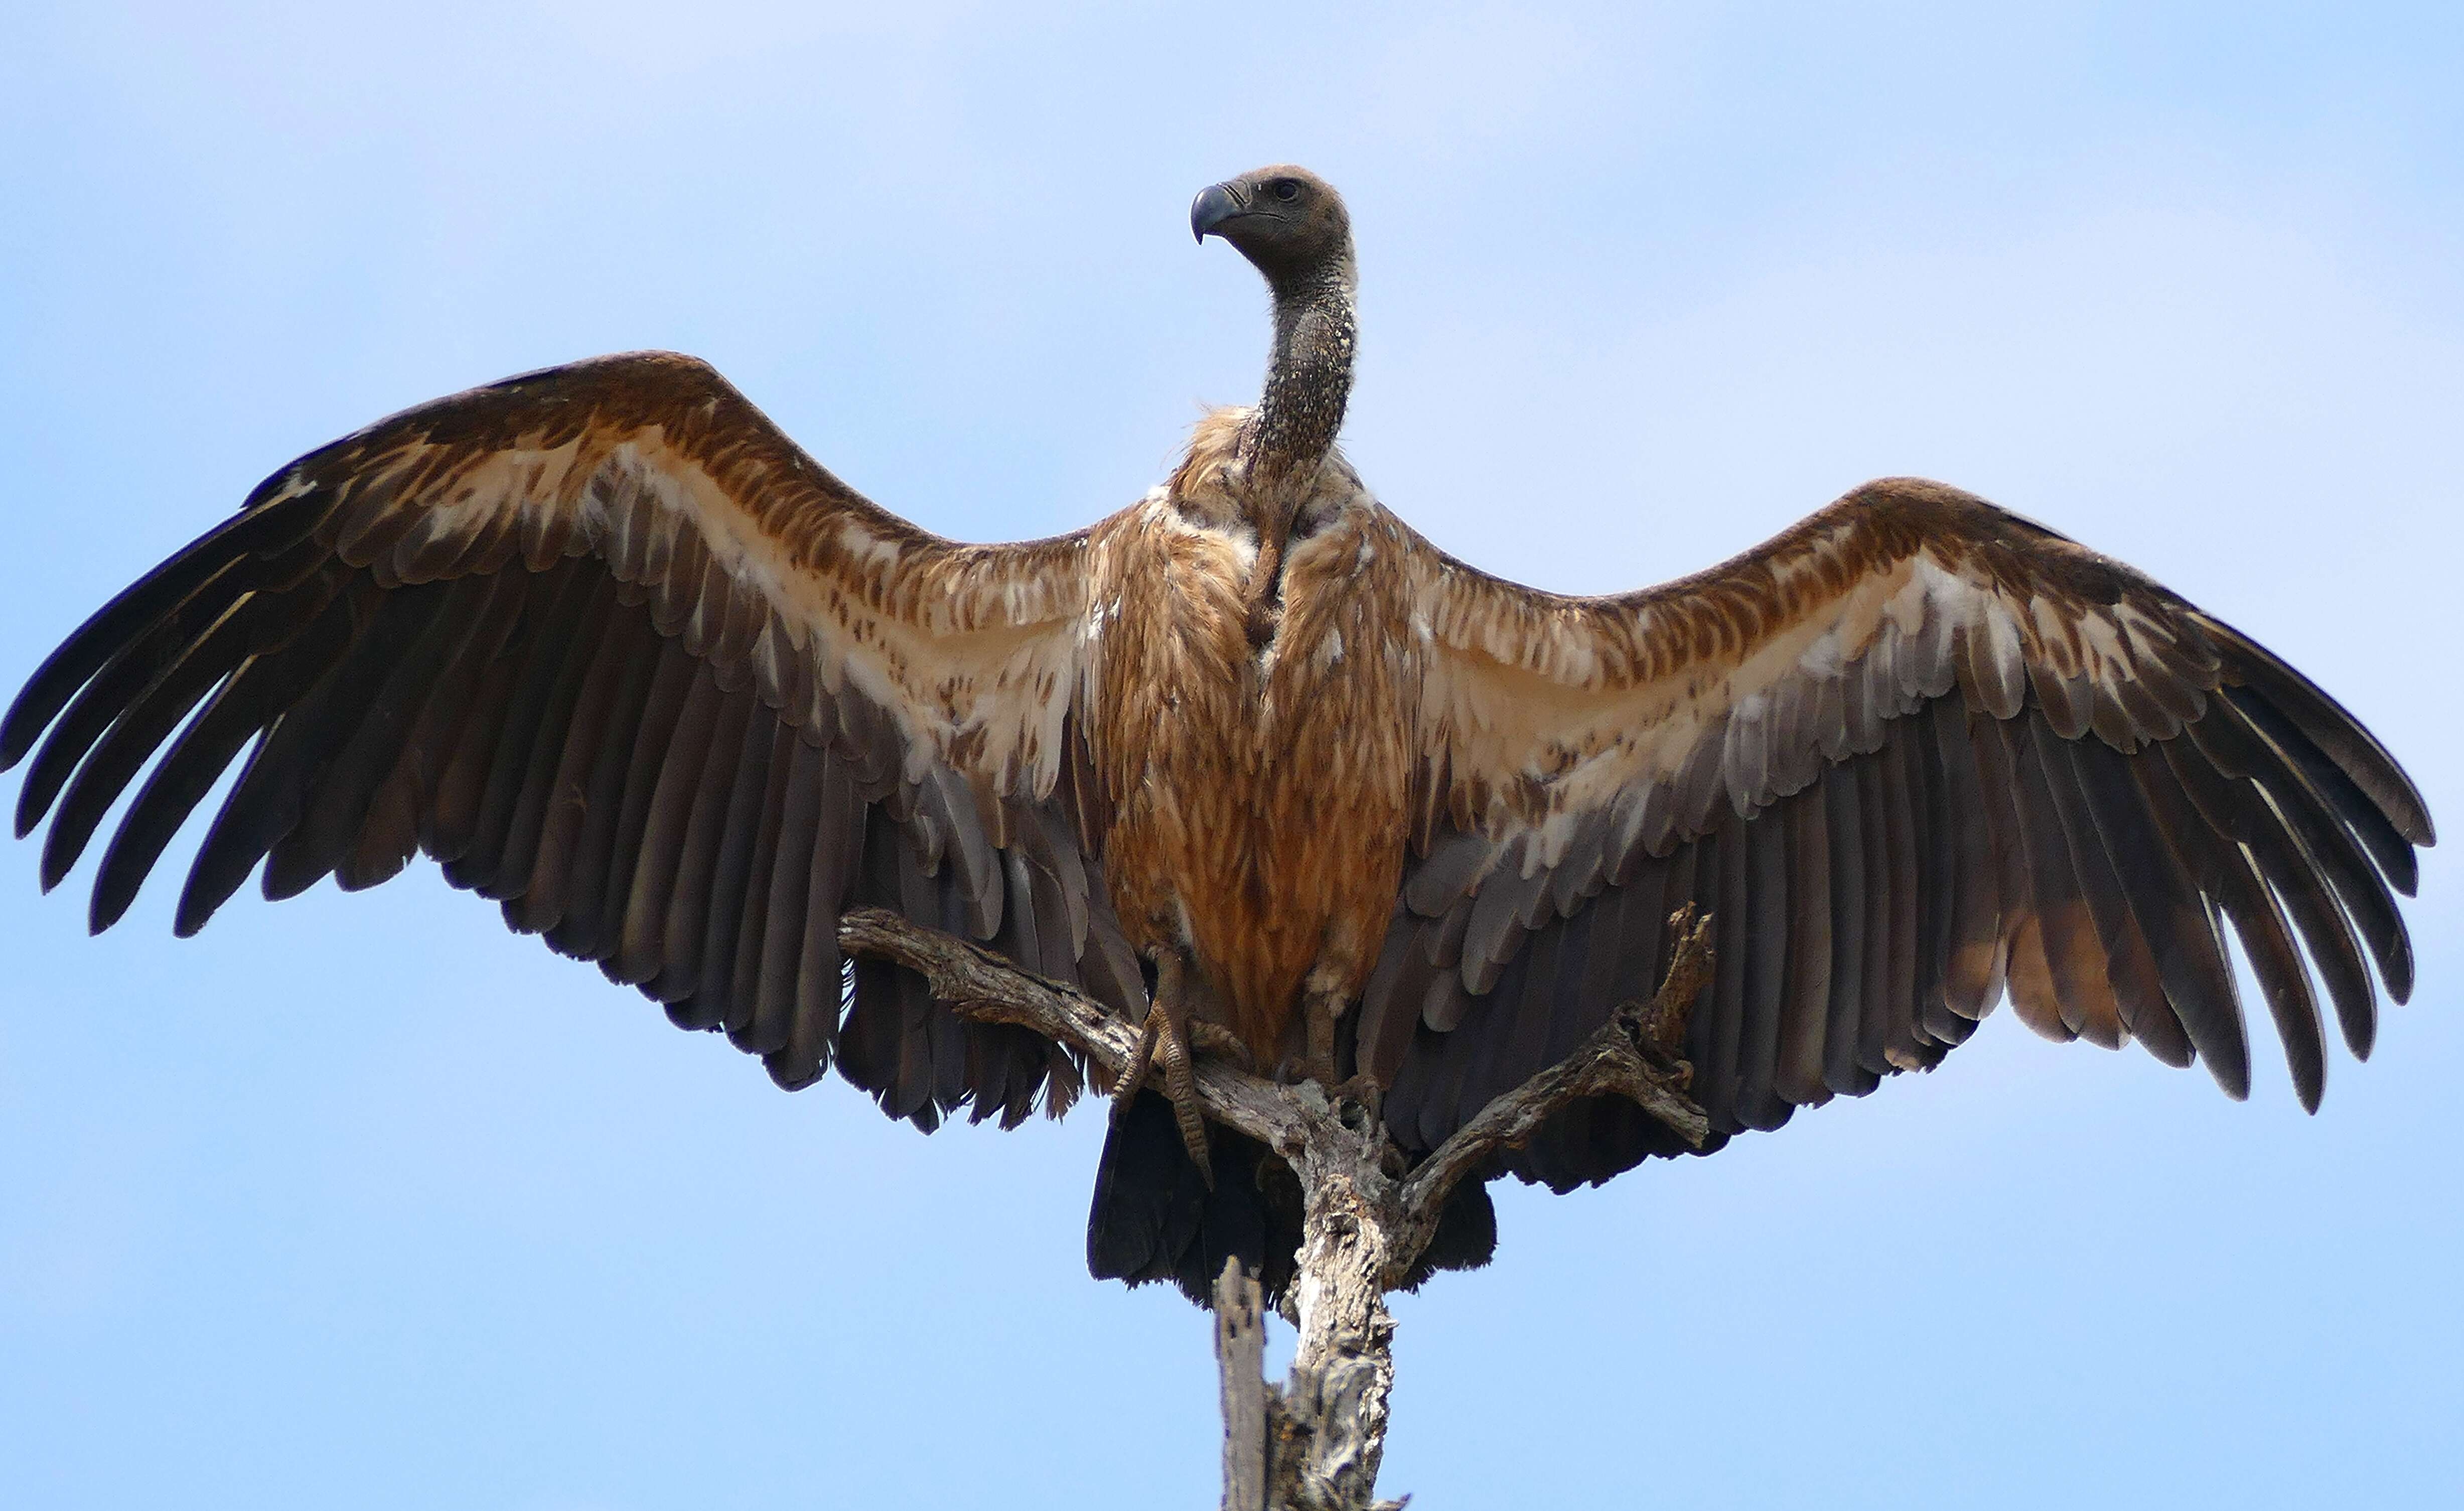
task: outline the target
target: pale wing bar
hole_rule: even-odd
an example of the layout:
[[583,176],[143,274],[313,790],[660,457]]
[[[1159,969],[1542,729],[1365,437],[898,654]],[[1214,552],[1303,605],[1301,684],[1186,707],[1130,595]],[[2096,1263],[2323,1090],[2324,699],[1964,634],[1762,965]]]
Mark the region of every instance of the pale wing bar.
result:
[[[1357,1063],[1387,1080],[1389,1123],[1409,1147],[1430,1148],[1488,1100],[1565,1053],[1620,1002],[1648,995],[1663,960],[1665,917],[1688,900],[1718,917],[1719,967],[1690,1025],[1697,1091],[1721,1133],[1777,1126],[1797,1106],[1870,1090],[1883,1075],[1935,1064],[2006,991],[2039,1033],[2116,1046],[2135,1037],[2171,1065],[2203,1058],[2229,1094],[2247,1093],[2249,1053],[2225,935],[2228,923],[2251,963],[2305,1106],[2316,1106],[2325,1078],[2320,987],[2352,1053],[2366,1055],[2376,1025],[2373,971],[2399,1002],[2411,990],[2412,956],[2391,894],[2413,890],[2413,847],[2431,840],[2427,811],[2398,767],[2347,713],[2267,652],[2135,574],[1969,499],[1939,489],[1904,512],[1862,502],[1874,541],[1847,541],[1838,507],[1749,558],[1645,598],[1663,616],[1680,590],[1722,606],[1719,625],[1693,627],[1703,657],[1739,666],[1808,611],[1768,588],[1793,575],[1853,599],[1858,573],[1879,582],[1917,549],[1964,553],[1959,569],[2048,621],[2007,628],[1865,615],[1870,633],[1829,678],[1760,683],[1751,722],[1712,696],[1690,748],[1555,825],[1474,824],[1441,801],[1355,1021]],[[1557,1186],[1600,1179],[1678,1144],[1629,1108],[1604,1102],[1571,1113],[1520,1156],[1521,1172]],[[1692,668],[1648,664],[1665,646],[1596,647],[1591,664],[1624,664],[1682,679]],[[1840,559],[1808,566],[1786,558],[1810,540]],[[2081,621],[2096,611],[2123,622],[2121,636]],[[2045,611],[2046,599],[2067,597],[2069,624]],[[1779,560],[1758,582],[1743,566]]]
[[[148,759],[162,753],[108,844],[95,882],[93,926],[116,922],[181,825],[246,745],[244,767],[200,845],[175,924],[191,933],[260,865],[269,897],[291,897],[329,874],[347,889],[385,880],[419,851],[440,859],[450,881],[500,900],[508,922],[661,1000],[679,1025],[725,1032],[788,1086],[808,1083],[832,1062],[895,1115],[928,1125],[963,1106],[1014,1123],[1041,1100],[1065,1106],[1079,1079],[1067,1055],[1020,1030],[962,1023],[905,970],[862,962],[844,993],[835,922],[847,908],[875,904],[979,940],[1131,1011],[1139,978],[1067,811],[1068,763],[1055,791],[959,772],[914,744],[819,630],[801,631],[664,501],[658,479],[623,456],[580,478],[582,506],[473,510],[485,526],[452,534],[424,503],[470,474],[401,441],[519,428],[533,449],[587,448],[588,423],[467,413],[468,406],[532,399],[554,372],[423,407],[284,469],[245,508],[107,605],[45,662],[0,725],[0,765],[33,755],[17,805],[20,834],[55,809],[41,865],[46,888],[63,878]],[[604,410],[626,396],[591,391],[588,373],[545,402]]]

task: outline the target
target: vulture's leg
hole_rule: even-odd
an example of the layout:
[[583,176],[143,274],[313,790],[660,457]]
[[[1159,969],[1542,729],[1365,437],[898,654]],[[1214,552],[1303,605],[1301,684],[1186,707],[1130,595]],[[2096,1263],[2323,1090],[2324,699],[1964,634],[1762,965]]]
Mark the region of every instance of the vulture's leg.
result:
[[1321,1086],[1331,1102],[1351,1100],[1375,1116],[1382,1100],[1382,1089],[1369,1075],[1356,1074],[1349,1079],[1338,1080],[1336,1039],[1338,1023],[1348,1004],[1340,989],[1309,987],[1305,992],[1303,1006],[1307,1044],[1301,1073]]
[[1150,1069],[1159,1062],[1184,1146],[1211,1189],[1212,1167],[1207,1137],[1200,1113],[1190,1044],[1189,1006],[1184,989],[1186,962],[1176,950],[1167,949],[1156,955],[1156,988],[1140,1032],[1137,1047],[1114,1092],[1114,1116],[1122,1114],[1143,1087]]
[[1306,990],[1303,1007],[1306,1033],[1306,1055],[1303,1070],[1306,1077],[1316,1081],[1331,1095],[1337,1087],[1335,1054],[1336,1028],[1344,1002],[1338,992],[1313,987]]

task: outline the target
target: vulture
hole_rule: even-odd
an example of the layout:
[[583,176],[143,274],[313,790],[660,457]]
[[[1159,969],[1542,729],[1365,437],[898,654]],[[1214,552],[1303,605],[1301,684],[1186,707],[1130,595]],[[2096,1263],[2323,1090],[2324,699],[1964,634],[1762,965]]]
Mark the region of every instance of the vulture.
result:
[[[2309,1109],[2323,1089],[2326,1012],[2356,1057],[2370,1052],[2381,992],[2406,1000],[2414,966],[2399,907],[2433,826],[2415,786],[2353,715],[2263,647],[2132,568],[1954,487],[1907,478],[1868,482],[1764,544],[1691,577],[1618,596],[1569,597],[1493,578],[1440,551],[1376,500],[1337,448],[1356,349],[1354,252],[1344,201],[1311,172],[1277,165],[1204,189],[1190,225],[1237,248],[1271,289],[1274,342],[1260,401],[1205,416],[1163,486],[1078,533],[1011,545],[957,544],[887,513],[821,467],[705,363],[662,351],[608,356],[508,379],[406,410],[283,466],[229,517],[99,610],[40,666],[0,723],[0,766],[26,765],[15,829],[43,825],[40,881],[57,885],[134,786],[94,874],[90,926],[118,922],[183,823],[237,762],[177,897],[175,930],[194,933],[254,872],[267,898],[378,884],[423,854],[523,931],[654,998],[677,1026],[724,1033],[791,1090],[836,1072],[916,1127],[1067,1110],[1086,1067],[1024,1029],[963,1020],[902,967],[840,954],[839,918],[873,906],[981,944],[1138,1024],[1161,1075],[1121,1078],[1089,1228],[1095,1275],[1204,1289],[1236,1254],[1276,1292],[1291,1278],[1300,1192],[1278,1156],[1196,1113],[1193,1053],[1359,1096],[1413,1161],[1657,985],[1682,904],[1710,916],[1717,961],[1684,1031],[1710,1146],[1943,1059],[2005,997],[2039,1034],[2145,1049],[2245,1097],[2252,1055],[2227,923]],[[1574,1101],[1491,1170],[1567,1190],[1688,1147],[1626,1100]],[[1460,1187],[1422,1270],[1483,1263],[1496,1233],[1484,1185]]]

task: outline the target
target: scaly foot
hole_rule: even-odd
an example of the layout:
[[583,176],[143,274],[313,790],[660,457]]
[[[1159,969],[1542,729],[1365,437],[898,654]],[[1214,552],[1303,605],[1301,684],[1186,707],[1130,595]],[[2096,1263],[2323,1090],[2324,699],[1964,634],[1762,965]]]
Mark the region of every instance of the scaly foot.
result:
[[1342,999],[1333,993],[1312,989],[1304,998],[1303,1011],[1307,1046],[1302,1068],[1303,1075],[1323,1087],[1331,1098],[1339,1094],[1335,1054],[1336,1025],[1343,1006]]
[[1245,1072],[1255,1073],[1255,1062],[1245,1043],[1227,1026],[1202,1019],[1193,1019],[1186,1024],[1191,1048],[1197,1053],[1226,1060]]
[[1165,1087],[1185,1147],[1208,1187],[1212,1188],[1211,1155],[1199,1102],[1186,1006],[1182,990],[1185,965],[1177,954],[1166,953],[1157,959],[1157,988],[1140,1030],[1138,1044],[1114,1091],[1114,1117],[1120,1116],[1142,1089],[1152,1067],[1160,1062]]

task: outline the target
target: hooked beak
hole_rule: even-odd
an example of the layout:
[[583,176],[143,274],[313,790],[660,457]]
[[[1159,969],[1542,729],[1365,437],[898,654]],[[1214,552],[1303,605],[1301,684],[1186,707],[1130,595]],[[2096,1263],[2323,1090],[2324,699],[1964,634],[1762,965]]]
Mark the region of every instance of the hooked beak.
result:
[[1209,233],[1221,234],[1220,227],[1247,211],[1245,201],[1232,183],[1220,183],[1203,189],[1192,204],[1191,222],[1194,238],[1201,242]]

